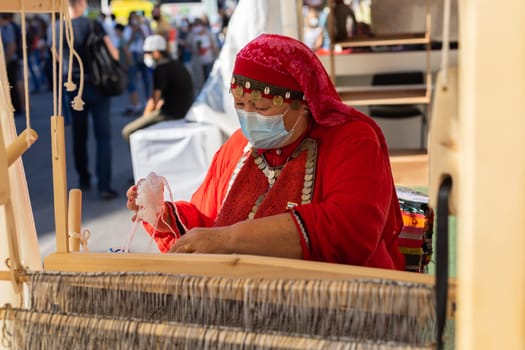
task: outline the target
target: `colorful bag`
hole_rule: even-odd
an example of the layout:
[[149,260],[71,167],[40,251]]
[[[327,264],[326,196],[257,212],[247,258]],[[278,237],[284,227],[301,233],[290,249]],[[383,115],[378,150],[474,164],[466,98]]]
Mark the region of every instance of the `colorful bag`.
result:
[[428,196],[422,193],[406,187],[400,186],[396,186],[396,190],[401,208],[404,226],[398,238],[398,245],[405,258],[407,271],[420,272],[426,272],[427,266],[430,263],[433,251],[432,245],[433,227],[434,214],[432,209],[428,205]]

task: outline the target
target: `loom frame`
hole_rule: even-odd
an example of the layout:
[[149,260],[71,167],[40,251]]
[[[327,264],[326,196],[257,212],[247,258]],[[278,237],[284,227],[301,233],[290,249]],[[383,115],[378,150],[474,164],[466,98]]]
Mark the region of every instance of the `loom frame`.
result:
[[[80,272],[152,272],[201,276],[211,276],[272,279],[312,279],[335,280],[370,279],[380,279],[433,286],[435,282],[435,276],[420,273],[320,262],[262,256],[233,254],[229,255],[221,254],[165,254],[143,253],[106,253],[76,252],[60,253],[49,254],[44,260],[44,271]],[[455,317],[456,283],[455,279],[449,279],[449,302],[447,308],[447,317],[451,319]]]
[[[376,278],[434,285],[434,276],[410,272],[396,271],[328,263],[249,255],[167,254],[125,253],[127,254],[79,252],[79,238],[69,237],[67,233],[72,230],[80,233],[82,200],[81,192],[76,189],[69,191],[69,204],[66,197],[65,150],[63,116],[51,116],[51,125],[53,156],[53,176],[55,203],[56,237],[56,252],[49,255],[44,259],[44,271],[82,272],[157,272],[232,277],[307,279],[315,278],[336,280],[358,278]],[[2,4],[2,10],[8,12],[20,12],[51,13],[61,11],[66,0],[14,0]],[[450,279],[449,316],[453,318],[455,307],[455,279]],[[0,270],[0,280],[10,280],[13,272]],[[21,271],[16,279],[24,281],[24,275]]]
[[[72,190],[68,201],[66,197],[65,152],[63,117],[59,116],[51,116],[51,126],[53,153],[53,178],[55,202],[56,237],[56,252],[51,254],[44,259],[44,271],[79,272],[156,272],[205,276],[241,277],[279,279],[307,279],[344,280],[360,278],[376,278],[430,285],[434,285],[434,276],[415,273],[299,260],[248,255],[172,254],[166,255],[138,253],[128,253],[124,254],[80,252],[78,238],[67,236],[70,229],[80,233],[81,221],[81,193],[77,190]],[[2,4],[2,10],[8,12],[59,12],[65,0],[16,0]],[[454,318],[455,302],[455,280],[450,279],[449,316]],[[12,271],[0,271],[0,280],[13,280]],[[20,283],[27,282],[23,271],[17,271],[15,278]],[[8,154],[9,163],[20,156],[23,151],[17,151],[15,155]],[[0,309],[0,316],[5,316],[5,309]]]

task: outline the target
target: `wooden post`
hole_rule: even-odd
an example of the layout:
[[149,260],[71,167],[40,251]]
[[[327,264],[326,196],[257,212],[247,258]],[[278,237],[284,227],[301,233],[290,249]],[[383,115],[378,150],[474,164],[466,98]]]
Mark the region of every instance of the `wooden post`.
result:
[[53,174],[54,202],[55,225],[56,235],[56,248],[57,252],[68,252],[67,209],[67,186],[66,169],[65,148],[64,121],[62,116],[51,116],[51,131],[52,163]]
[[4,140],[2,127],[0,124],[0,211],[0,217],[3,217],[5,221],[5,227],[0,227],[0,232],[5,232],[6,236],[8,257],[11,279],[13,282],[13,290],[15,294],[21,294],[21,285],[17,282],[17,278],[16,274],[21,271],[22,267],[19,251],[17,231],[11,200],[10,184],[8,170],[8,158]]
[[459,5],[459,39],[460,47],[458,88],[459,119],[458,234],[458,274],[457,349],[525,349],[525,140],[523,136],[525,129],[525,24],[523,20],[525,5],[524,0],[507,0],[500,6],[492,2],[473,0],[460,0]]

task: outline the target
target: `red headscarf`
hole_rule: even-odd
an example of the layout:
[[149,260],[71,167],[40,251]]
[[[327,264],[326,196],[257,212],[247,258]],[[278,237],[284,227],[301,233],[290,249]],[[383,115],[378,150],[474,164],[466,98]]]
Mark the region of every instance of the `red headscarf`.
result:
[[[300,96],[306,102],[315,121],[320,125],[331,126],[339,125],[354,120],[362,120],[368,122],[375,130],[387,157],[388,155],[385,138],[378,125],[366,115],[342,102],[332,82],[322,64],[314,52],[300,41],[286,36],[275,34],[261,34],[250,42],[238,52],[233,71],[232,90],[241,85],[245,92],[250,92],[257,87],[263,90],[263,97],[271,98],[277,94],[282,96],[285,102],[291,102],[294,96]],[[267,86],[271,87],[265,94],[263,89]]]

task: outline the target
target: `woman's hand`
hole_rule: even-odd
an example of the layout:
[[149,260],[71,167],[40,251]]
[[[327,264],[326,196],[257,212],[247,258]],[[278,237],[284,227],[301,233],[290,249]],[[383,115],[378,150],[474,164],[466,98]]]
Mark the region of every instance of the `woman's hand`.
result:
[[130,211],[134,211],[135,213],[132,218],[132,221],[136,221],[137,217],[137,212],[139,208],[137,204],[136,205],[137,193],[137,185],[133,185],[126,191],[127,201],[126,206]]
[[[140,207],[136,202],[138,194],[138,185],[131,185],[126,192],[127,200],[126,206],[129,210],[134,212],[132,219],[133,222],[140,220],[151,225],[155,230],[165,232],[173,232],[175,223],[172,222],[168,213],[169,208],[166,202],[162,202],[162,211],[157,213],[163,215],[157,220],[153,220],[150,222],[147,221],[147,218],[138,216],[139,210],[140,208],[140,213],[143,217],[145,215],[144,208],[141,204]],[[139,182],[143,180],[142,178]]]
[[174,253],[203,253],[226,254],[230,254],[236,252],[232,249],[231,240],[231,227],[227,226],[228,227],[206,228],[194,228],[185,233],[182,237],[179,238],[171,248],[169,252]]
[[193,228],[179,238],[171,248],[169,252],[182,253],[247,254],[253,255],[270,256],[299,259],[303,257],[299,234],[290,214],[284,213],[272,216],[250,220],[245,220],[229,226],[205,228]]

